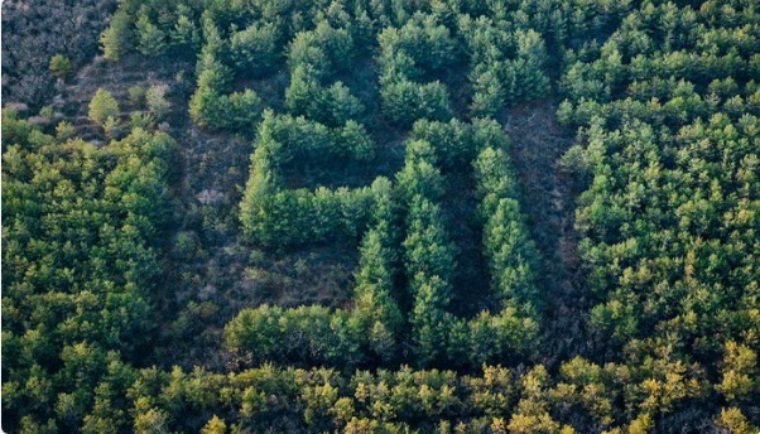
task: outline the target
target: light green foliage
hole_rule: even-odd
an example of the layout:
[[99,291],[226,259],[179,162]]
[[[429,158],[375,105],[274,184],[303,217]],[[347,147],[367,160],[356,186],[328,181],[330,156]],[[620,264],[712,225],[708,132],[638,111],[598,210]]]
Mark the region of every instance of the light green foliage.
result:
[[56,137],[58,140],[65,141],[71,139],[75,135],[76,131],[74,126],[70,122],[64,121],[60,121],[56,126]]
[[149,87],[145,93],[145,99],[146,105],[150,113],[157,119],[164,119],[171,109],[171,103],[167,100],[166,95],[168,89],[168,85],[154,85]]
[[739,401],[748,399],[760,390],[760,383],[758,383],[758,366],[756,353],[751,349],[744,345],[739,345],[735,342],[729,341],[724,345],[725,353],[723,361],[722,376],[722,382],[716,387],[730,401]]
[[221,419],[215,415],[214,415],[202,429],[200,434],[225,434],[227,431],[227,426],[223,419]]
[[117,139],[120,138],[122,131],[122,127],[119,121],[119,119],[113,116],[108,116],[105,120],[102,125],[105,132],[107,136],[113,139]]
[[147,112],[141,111],[135,111],[130,115],[130,119],[129,124],[131,128],[139,128],[145,130],[152,130],[155,125],[155,119],[153,115]]
[[170,432],[168,426],[168,415],[166,412],[152,408],[151,408],[146,411],[137,415],[134,422],[134,432],[137,434],[167,434]]
[[109,118],[116,119],[120,114],[120,112],[118,103],[111,93],[102,88],[99,88],[90,101],[88,115],[92,121],[103,126]]
[[715,418],[717,419],[717,425],[727,430],[732,433],[741,434],[750,434],[756,431],[756,427],[752,426],[747,419],[747,417],[742,414],[741,410],[735,407],[731,407],[722,409],[719,416]]

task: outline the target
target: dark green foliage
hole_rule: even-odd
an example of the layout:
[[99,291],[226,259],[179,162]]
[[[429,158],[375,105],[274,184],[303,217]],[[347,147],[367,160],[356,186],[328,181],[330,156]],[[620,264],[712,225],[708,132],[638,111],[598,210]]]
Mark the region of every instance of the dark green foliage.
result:
[[400,51],[414,61],[416,66],[429,73],[437,71],[444,67],[453,63],[456,57],[456,51],[455,43],[450,34],[450,30],[439,22],[435,16],[431,15],[417,14],[399,28],[387,28],[378,36],[384,62],[393,60],[389,57]]
[[169,36],[171,40],[171,44],[175,47],[175,51],[185,58],[190,53],[194,53],[199,48],[201,41],[201,33],[199,27],[187,14],[179,14],[177,21],[173,29],[170,30]]
[[[478,121],[471,125],[455,121],[447,124],[420,120],[414,124],[412,136],[421,140],[407,142],[407,165],[396,175],[402,196],[407,200],[407,235],[402,244],[405,249],[405,261],[413,307],[410,315],[416,362],[423,366],[442,364],[475,366],[496,360],[516,359],[532,353],[531,345],[536,342],[538,328],[536,320],[538,298],[533,275],[537,253],[527,233],[513,197],[515,193],[508,160],[502,149],[508,142],[494,122],[485,120]],[[454,277],[456,248],[447,232],[439,203],[444,196],[444,178],[434,164],[442,164],[451,171],[483,148],[475,164],[475,178],[483,201],[482,212],[484,220],[484,249],[491,262],[493,285],[499,296],[501,311],[497,313],[482,312],[478,317],[468,320],[457,318],[450,312]],[[487,145],[500,146],[497,151]]]
[[450,119],[452,115],[448,100],[449,100],[448,92],[443,84],[437,81],[421,85],[411,81],[403,80],[396,82],[389,83],[382,88],[381,93],[385,115],[395,124],[408,127],[417,119],[426,118],[443,121]]
[[403,318],[396,301],[393,296],[393,284],[395,277],[393,267],[395,259],[391,244],[392,240],[388,221],[380,220],[377,225],[366,233],[361,246],[361,262],[355,290],[355,300],[356,304],[351,314],[351,319],[362,330],[370,334],[364,336],[368,339],[369,350],[381,361],[386,362],[396,359],[398,350],[398,339],[403,323]]
[[447,88],[438,80],[420,84],[418,80],[431,77],[455,61],[454,43],[447,28],[438,24],[435,17],[419,14],[400,28],[387,27],[378,37],[381,49],[380,62],[382,69],[380,80],[380,93],[384,115],[393,123],[403,127],[409,127],[416,119],[427,118],[446,121],[452,116]]
[[24,119],[20,119],[18,111],[11,109],[2,109],[2,142],[8,145],[9,149],[12,144],[18,145],[23,148],[27,147],[29,144],[29,138],[34,131],[39,132],[34,125]]
[[159,56],[163,54],[166,49],[167,44],[166,40],[166,36],[162,30],[153,23],[145,10],[141,8],[138,18],[135,22],[135,31],[137,38],[137,49],[143,54],[149,56]]
[[286,310],[265,305],[255,309],[241,311],[225,328],[226,345],[233,350],[253,351],[252,355],[254,362],[265,361],[279,361],[284,363],[302,361],[307,361],[319,364],[342,365],[355,363],[359,356],[356,343],[364,336],[358,334],[359,330],[352,330],[347,312],[331,313],[327,308],[312,306]]
[[540,34],[532,29],[511,32],[497,26],[493,20],[481,16],[476,20],[464,15],[458,22],[469,52],[471,65],[470,79],[473,87],[473,98],[470,109],[474,116],[492,116],[497,115],[504,104],[513,105],[521,101],[547,96],[551,88],[547,70],[548,56],[545,44]]
[[354,48],[352,39],[349,33],[344,29],[332,27],[327,21],[320,21],[314,30],[296,34],[288,48],[288,62],[292,70],[299,65],[310,67],[317,75],[318,79],[324,79],[330,71],[349,67]]
[[[428,200],[439,200],[444,193],[443,186],[443,180],[439,170],[423,157],[417,161],[410,159],[401,171],[397,172],[397,180],[400,187],[401,193],[410,204],[416,197],[427,198],[431,198]],[[408,144],[408,149],[416,149],[429,150],[430,146],[428,142],[420,141],[415,141]]]
[[236,92],[229,94],[222,93],[227,87],[230,73],[228,69],[214,59],[213,55],[207,54],[199,62],[199,72],[198,86],[189,103],[190,116],[196,124],[214,129],[233,129],[247,131],[253,130],[255,123],[259,118],[264,108],[262,101],[256,93],[249,89],[242,92]]
[[495,287],[503,305],[513,307],[525,315],[534,316],[536,308],[542,304],[541,298],[537,291],[535,271],[537,267],[538,253],[529,235],[519,208],[515,186],[514,175],[510,167],[510,163],[503,149],[487,147],[483,149],[474,164],[479,191],[482,199],[480,212],[485,221],[483,246],[484,252],[491,264]]
[[293,70],[290,84],[285,93],[285,103],[290,112],[296,115],[303,115],[320,122],[333,126],[340,126],[360,114],[364,109],[362,103],[350,93],[349,89],[340,80],[329,87],[323,87],[309,66],[300,65]]
[[[454,260],[454,249],[444,228],[439,207],[421,194],[417,194],[411,197],[409,205],[409,213],[407,225],[408,235],[403,243],[406,250],[406,256],[407,272],[412,283],[412,293],[414,294],[418,291],[417,286],[423,284],[426,278],[438,277],[443,283],[436,289],[448,292],[451,288],[444,288],[450,284],[455,267]],[[441,303],[434,303],[435,306],[444,306],[450,296],[442,295]]]
[[237,68],[242,74],[254,77],[263,77],[270,73],[275,66],[278,60],[279,38],[277,25],[268,23],[263,25],[255,24],[233,34],[230,38],[230,53],[234,61]]
[[[453,315],[447,311],[450,300],[450,289],[448,284],[444,282],[436,275],[429,277],[423,274],[419,274],[414,277],[414,307],[411,313],[411,322],[413,326],[413,338],[416,362],[421,366],[427,366],[442,363],[447,357],[447,343],[454,321]],[[417,251],[411,254],[422,254]]]
[[350,120],[343,128],[331,129],[321,124],[307,120],[302,117],[276,116],[271,112],[266,112],[259,128],[252,159],[251,174],[241,206],[241,219],[245,231],[255,242],[265,246],[292,247],[310,243],[317,243],[335,239],[339,235],[357,237],[366,225],[368,217],[367,204],[372,202],[373,192],[367,188],[351,190],[344,188],[333,190],[319,188],[312,192],[306,189],[283,189],[281,172],[284,168],[304,159],[327,163],[326,157],[339,158],[347,160],[370,160],[374,154],[373,143],[362,126]]
[[236,92],[226,95],[220,97],[219,106],[220,110],[216,115],[219,122],[213,122],[218,128],[238,130],[248,130],[254,127],[264,108],[261,98],[253,91],[249,89],[243,92]]
[[289,111],[296,115],[302,115],[331,126],[340,126],[361,113],[364,109],[362,104],[340,80],[327,87],[332,76],[345,70],[352,64],[354,45],[350,34],[346,29],[334,28],[327,21],[320,21],[313,31],[298,33],[288,47],[288,62],[291,73],[290,84],[285,93],[285,104]]
[[423,119],[414,123],[411,133],[412,138],[426,141],[431,145],[432,160],[446,170],[454,170],[473,161],[480,151],[487,146],[491,146],[497,149],[506,149],[508,145],[508,139],[503,133],[499,125],[492,119],[487,118],[483,119],[475,119],[470,124],[454,119],[447,123]]
[[192,119],[198,125],[216,130],[241,130],[245,132],[253,131],[256,123],[264,109],[263,103],[258,95],[251,89],[231,93],[227,93],[233,74],[230,68],[224,65],[220,59],[223,54],[224,45],[219,30],[211,19],[206,16],[203,21],[204,27],[204,35],[207,41],[200,54],[197,66],[198,77],[196,89],[189,102],[189,112]]
[[[17,418],[36,411],[49,414],[57,408],[61,422],[72,428],[79,426],[82,417],[93,401],[93,389],[105,368],[105,350],[115,350],[128,359],[138,358],[145,343],[141,338],[155,326],[152,308],[152,294],[161,270],[156,244],[169,220],[169,162],[174,156],[174,141],[166,135],[135,130],[126,138],[101,149],[77,139],[59,145],[52,144],[36,151],[27,151],[12,143],[5,154],[3,211],[7,231],[4,235],[3,266],[5,293],[3,299],[3,337],[26,349],[4,365],[4,389],[21,387],[4,402],[9,416]],[[40,381],[49,382],[40,389],[23,387]],[[73,393],[72,400],[63,395],[55,396],[58,392]],[[117,359],[118,355],[109,353],[108,359]]]
[[492,70],[485,70],[484,72],[474,74],[472,79],[473,83],[473,99],[470,108],[472,115],[476,117],[496,116],[502,107],[507,94],[503,84],[496,72]]
[[[392,250],[394,215],[390,181],[379,177],[370,188],[353,192],[341,189],[336,194],[322,188],[313,193],[302,190],[283,190],[260,199],[264,201],[290,200],[295,197],[301,200],[283,206],[264,204],[258,205],[272,215],[273,222],[290,221],[290,227],[301,229],[300,233],[276,233],[272,240],[292,246],[304,239],[311,241],[323,239],[326,231],[337,231],[333,226],[349,216],[344,210],[362,194],[373,202],[366,201],[355,208],[358,213],[370,212],[373,226],[364,236],[360,250],[361,254],[360,268],[356,278],[355,298],[356,305],[352,311],[339,310],[335,311],[316,306],[284,310],[277,307],[264,306],[240,312],[225,328],[226,344],[228,348],[244,354],[253,350],[253,361],[269,361],[311,363],[318,361],[335,366],[353,367],[371,360],[389,361],[395,359],[398,351],[397,341],[402,325],[402,317],[393,295],[394,259]],[[295,220],[293,214],[281,215],[277,212],[297,211],[307,217],[302,221]],[[262,231],[278,231],[277,227],[262,222]],[[345,201],[331,210],[330,205],[333,200]],[[281,346],[284,341],[290,343],[285,347]]]
[[[391,199],[397,195],[404,199],[407,209],[405,240],[401,243],[412,305],[410,320],[417,363],[427,365],[448,362],[458,365],[473,365],[506,357],[516,358],[530,353],[530,343],[536,338],[536,296],[532,278],[532,257],[536,255],[522,225],[522,217],[514,207],[505,153],[488,148],[477,164],[477,174],[484,197],[484,212],[490,212],[494,199],[503,201],[492,211],[495,217],[486,224],[486,250],[493,251],[494,289],[499,292],[503,310],[494,316],[484,312],[475,322],[457,320],[449,311],[454,274],[456,249],[447,232],[439,202],[444,192],[444,179],[436,165],[439,157],[452,167],[488,144],[505,147],[507,140],[493,121],[479,120],[472,124],[418,121],[412,135],[432,140],[439,146],[435,149],[425,140],[408,140],[406,165],[397,175],[398,193],[392,193],[387,181],[377,180],[369,190],[281,190],[282,169],[304,159],[319,161],[327,153],[343,156],[345,151],[333,144],[336,138],[354,144],[361,143],[349,124],[337,135],[327,127],[304,119],[267,113],[260,125],[249,183],[240,209],[244,226],[255,243],[269,247],[298,247],[303,244],[330,240],[339,233],[356,235],[346,227],[361,228],[345,218],[350,215],[358,222],[374,220],[376,225],[365,234],[362,247],[362,267],[357,277],[356,304],[350,322],[358,330],[352,339],[354,352],[346,352],[344,358],[332,360],[339,366],[352,366],[372,360],[393,360],[398,352],[396,341],[403,320],[392,296],[392,253],[388,250],[396,237],[392,228]],[[256,310],[236,319],[232,328],[228,328],[228,337],[250,333],[244,344],[231,337],[228,346],[242,353],[261,346],[250,340],[269,335],[254,324],[266,324],[268,312]],[[305,362],[309,360],[305,355],[265,352],[258,361]],[[360,203],[358,197],[371,203],[383,214],[366,215],[367,205],[355,207],[356,213],[346,213],[347,205]],[[343,325],[345,313],[320,310],[321,323],[332,321]],[[271,339],[285,341],[292,331],[278,329]],[[368,147],[362,146],[352,152],[354,158],[361,158]],[[301,311],[296,316],[312,314]]]
[[[758,273],[760,88],[760,27],[756,4],[749,0],[674,2],[512,0],[505,2],[375,0],[358,2],[123,0],[100,38],[105,58],[115,61],[196,62],[194,91],[156,86],[127,105],[116,99],[132,84],[108,83],[93,99],[90,118],[119,140],[101,146],[73,137],[89,127],[50,107],[27,121],[24,107],[3,111],[3,429],[9,432],[312,432],[533,433],[756,432],[760,421]],[[322,291],[291,280],[272,291],[266,274],[311,272],[301,258],[325,267],[345,249],[358,249],[351,298],[318,296],[319,304],[303,304],[303,292]],[[40,44],[45,73],[67,78],[83,58],[57,44]],[[250,171],[220,164],[239,155],[213,155],[233,134],[253,141]],[[224,200],[195,205],[213,195],[174,199],[171,191],[194,192],[224,186]],[[184,142],[181,161],[171,138],[153,128],[178,130]],[[193,178],[194,167],[220,175],[221,181]],[[564,132],[540,109],[555,105]],[[85,71],[60,88],[89,85]],[[175,112],[185,105],[198,131]],[[513,137],[514,148],[503,129],[536,137]],[[24,70],[16,55],[3,66]]]
[[372,201],[371,192],[367,189],[352,190],[344,189],[333,191],[321,188],[313,192],[303,189],[277,191],[256,196],[245,196],[241,211],[245,231],[255,243],[265,247],[278,247],[283,249],[336,240],[340,236],[356,236],[357,228],[363,228],[362,222],[366,222],[366,205]]
[[133,34],[133,30],[130,22],[130,18],[125,11],[117,11],[112,15],[109,26],[100,36],[100,43],[103,54],[106,59],[117,61],[129,49],[132,42]]

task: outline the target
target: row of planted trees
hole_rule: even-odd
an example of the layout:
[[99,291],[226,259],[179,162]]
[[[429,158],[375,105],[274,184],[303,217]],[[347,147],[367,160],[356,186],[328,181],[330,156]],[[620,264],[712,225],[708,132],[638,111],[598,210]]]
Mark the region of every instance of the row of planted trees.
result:
[[[110,26],[100,39],[106,57],[115,60],[132,50],[153,57],[178,56],[189,59],[197,52],[196,88],[189,105],[190,116],[197,125],[214,130],[237,131],[251,129],[266,107],[284,108],[293,115],[303,115],[334,128],[363,115],[367,104],[378,98],[383,117],[393,125],[408,129],[418,118],[447,121],[455,114],[452,97],[446,83],[456,82],[460,70],[471,68],[466,78],[471,88],[469,113],[474,117],[497,115],[504,105],[547,95],[550,90],[547,48],[541,34],[532,29],[539,23],[526,22],[510,28],[496,18],[485,18],[482,5],[433,5],[427,10],[411,4],[394,3],[395,16],[389,16],[389,5],[359,2],[352,5],[333,4],[325,10],[310,4],[285,3],[274,10],[264,2],[243,9],[241,5],[210,4],[202,8],[181,2],[174,8],[156,2],[126,1],[114,15]],[[273,79],[283,69],[288,70],[289,80],[283,101],[263,98],[249,86],[239,91],[236,82]],[[358,98],[342,79],[356,73],[356,69],[375,64],[377,69],[378,96]]]
[[[384,433],[423,432],[446,433],[575,433],[575,425],[593,426],[606,433],[647,433],[656,427],[672,432],[682,427],[682,420],[662,418],[683,402],[698,399],[710,385],[687,366],[677,362],[634,360],[640,364],[595,364],[577,357],[562,364],[557,373],[551,376],[541,364],[525,371],[484,364],[479,374],[461,374],[448,370],[399,368],[395,370],[357,371],[349,375],[327,368],[278,367],[271,364],[232,373],[215,373],[199,368],[189,371],[176,367],[170,370],[151,368],[136,369],[123,362],[115,352],[106,352],[96,346],[80,344],[63,351],[60,377],[33,376],[25,393],[46,399],[47,413],[29,406],[14,427],[20,432],[57,432],[69,430],[91,433],[134,432],[138,433],[173,432],[231,433],[271,430],[287,432],[379,432]],[[713,426],[727,432],[751,433],[754,428],[738,407],[706,408],[714,411]],[[741,360],[749,350],[732,342],[725,347],[726,358]],[[65,383],[67,392],[52,397],[46,387]]]
[[[525,360],[537,340],[540,311],[534,273],[536,253],[520,214],[514,178],[506,151],[508,140],[493,120],[478,120],[472,124],[423,121],[416,123],[406,147],[406,163],[394,182],[380,176],[369,188],[332,190],[283,189],[282,166],[301,160],[318,161],[320,156],[353,154],[353,158],[372,155],[362,140],[339,141],[346,129],[332,129],[298,117],[266,115],[259,128],[249,183],[243,200],[241,216],[244,227],[257,244],[290,248],[337,239],[362,238],[353,309],[332,311],[318,306],[289,309],[267,306],[242,311],[226,328],[227,346],[243,354],[250,353],[256,362],[272,361],[345,367],[370,366],[404,360],[420,366],[474,366],[499,360]],[[477,186],[477,193],[482,203],[478,214],[484,228],[484,249],[489,261],[498,308],[494,313],[483,312],[474,319],[457,318],[450,311],[456,248],[449,236],[441,206],[445,188],[444,171],[460,170],[463,165]],[[407,313],[399,307],[404,300],[412,300]]]
[[[758,20],[755,2],[743,0],[692,2],[573,1],[435,2],[397,0],[322,4],[296,1],[206,2],[126,0],[101,38],[106,57],[117,58],[135,50],[151,56],[200,54],[190,114],[199,126],[246,133],[258,124],[251,176],[241,208],[243,229],[254,244],[282,250],[346,237],[359,243],[361,256],[353,305],[336,311],[314,306],[291,309],[269,306],[244,310],[225,327],[225,344],[253,362],[335,366],[306,370],[268,365],[233,373],[136,368],[153,328],[149,298],[160,274],[157,242],[166,214],[169,138],[139,131],[100,150],[80,141],[58,141],[10,115],[3,121],[4,195],[3,398],[4,428],[9,431],[164,432],[176,431],[241,432],[271,429],[298,432],[573,432],[673,432],[684,429],[744,433],[756,432],[760,388],[757,355],[760,320],[757,297],[758,162]],[[576,218],[585,291],[592,305],[586,323],[596,347],[588,359],[574,358],[548,370],[539,364],[508,369],[486,365],[475,375],[423,369],[434,365],[475,371],[484,363],[534,363],[542,306],[535,284],[536,254],[525,229],[504,139],[493,121],[447,122],[454,114],[495,115],[503,105],[545,95],[553,78],[566,101],[560,106],[559,119],[581,134],[562,162],[576,177],[581,193]],[[376,145],[360,124],[351,121],[367,104],[337,78],[376,44],[380,104],[385,118],[403,130],[412,125],[403,168],[393,179],[379,178],[370,187],[340,190],[289,188],[285,173],[304,161],[319,162],[330,156],[349,161],[371,160]],[[454,315],[451,303],[457,269],[446,181],[463,168],[472,174],[495,305],[472,319]],[[295,116],[269,114],[266,102],[251,90],[235,91],[237,80],[273,76],[285,64],[290,78],[282,106]],[[469,61],[467,108],[459,107],[458,68]],[[351,371],[355,368],[397,367],[404,361],[421,369]]]

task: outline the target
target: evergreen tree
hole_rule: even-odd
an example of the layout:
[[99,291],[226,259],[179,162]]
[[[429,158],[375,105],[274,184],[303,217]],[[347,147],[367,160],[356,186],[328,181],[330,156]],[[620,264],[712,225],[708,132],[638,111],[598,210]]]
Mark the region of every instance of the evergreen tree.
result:
[[128,14],[122,10],[117,10],[111,17],[109,27],[100,35],[100,42],[104,57],[110,60],[116,61],[131,48],[133,33],[133,29]]
[[94,95],[89,105],[89,116],[91,120],[98,124],[102,125],[110,118],[117,118],[120,114],[118,103],[111,93],[104,89],[99,88]]

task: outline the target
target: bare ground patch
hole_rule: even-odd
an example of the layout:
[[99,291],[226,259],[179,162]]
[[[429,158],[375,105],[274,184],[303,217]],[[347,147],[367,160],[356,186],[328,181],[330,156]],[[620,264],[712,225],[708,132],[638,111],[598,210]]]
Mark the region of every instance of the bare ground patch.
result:
[[563,129],[557,122],[555,101],[540,100],[519,105],[507,111],[503,128],[512,140],[511,155],[518,174],[523,196],[521,202],[522,210],[527,216],[530,229],[541,253],[540,285],[545,298],[547,319],[544,325],[544,346],[540,354],[552,354],[551,358],[541,362],[552,364],[576,355],[584,354],[588,348],[588,340],[584,339],[584,317],[588,302],[584,297],[583,282],[579,275],[578,238],[574,228],[575,193],[572,178],[562,170],[558,161],[573,141],[573,134]]

